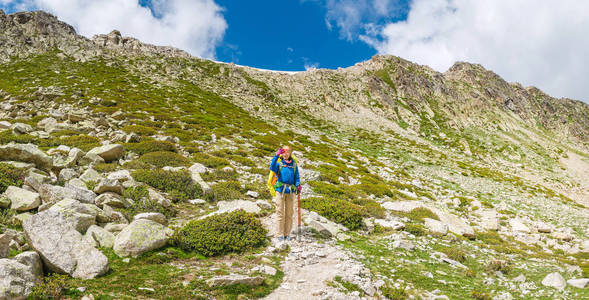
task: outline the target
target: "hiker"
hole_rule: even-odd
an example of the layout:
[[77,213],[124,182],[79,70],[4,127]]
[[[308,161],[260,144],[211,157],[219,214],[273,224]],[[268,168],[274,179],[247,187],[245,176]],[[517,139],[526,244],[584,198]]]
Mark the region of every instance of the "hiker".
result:
[[278,149],[270,164],[270,170],[276,174],[276,182],[274,186],[276,193],[274,200],[277,206],[278,224],[278,241],[291,240],[290,233],[292,229],[293,219],[293,212],[295,193],[300,193],[301,189],[298,166],[292,156],[292,146],[284,146]]

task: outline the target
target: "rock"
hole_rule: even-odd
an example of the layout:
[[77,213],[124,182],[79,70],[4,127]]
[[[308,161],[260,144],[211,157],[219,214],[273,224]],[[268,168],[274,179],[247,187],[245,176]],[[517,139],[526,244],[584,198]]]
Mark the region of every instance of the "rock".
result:
[[268,209],[268,210],[272,209],[272,205],[267,201],[263,200],[258,200],[255,202],[260,208],[264,209]]
[[114,222],[128,224],[128,221],[124,215],[120,212],[115,210],[111,207],[109,205],[103,204],[103,212]]
[[158,192],[155,190],[151,188],[148,188],[148,195],[151,200],[155,200],[157,203],[165,207],[169,207],[171,204],[170,200],[167,199]]
[[123,189],[118,180],[114,180],[110,179],[106,178],[108,179],[103,179],[95,186],[94,191],[95,193],[100,194],[107,192],[110,192],[122,195],[122,193]]
[[103,178],[98,172],[91,168],[89,168],[78,178],[80,179],[84,182],[86,183],[91,182],[99,182]]
[[69,186],[73,186],[82,189],[87,189],[87,185],[81,180],[77,178],[72,178],[72,179],[67,182],[67,183]]
[[21,224],[26,220],[30,218],[30,217],[34,215],[28,212],[24,212],[24,213],[19,214],[15,216],[14,216],[12,221],[16,223],[17,224]]
[[484,210],[481,214],[481,227],[486,230],[497,231],[500,229],[499,217],[498,216],[496,211],[494,210]]
[[67,184],[65,187],[51,185],[49,184],[44,184],[40,186],[39,192],[40,196],[44,203],[54,203],[66,198],[74,199],[84,203],[91,203],[93,204],[96,197],[96,194],[91,191]]
[[11,208],[18,211],[25,211],[33,209],[38,207],[41,203],[40,197],[38,193],[29,191],[18,187],[13,186],[9,186],[5,191],[4,196],[11,201]]
[[91,225],[88,229],[85,235],[90,237],[96,242],[99,247],[110,248],[114,246],[115,235],[112,233],[108,231],[103,228],[96,225]]
[[140,142],[141,138],[139,135],[133,132],[130,132],[125,138],[125,142],[128,143],[135,143]]
[[575,236],[567,232],[556,232],[552,234],[553,237],[559,240],[567,241],[568,242],[573,240]]
[[76,278],[89,279],[104,274],[108,271],[108,259],[99,251],[87,243],[83,241],[83,236],[71,226],[70,222],[64,219],[62,215],[55,211],[44,211],[33,216],[23,222],[23,227],[27,241],[31,245],[34,250],[38,252],[42,259],[46,268],[57,273],[66,273]]
[[111,218],[102,210],[97,206],[93,204],[83,203],[82,203],[91,213],[91,214],[96,216],[96,222],[101,223],[107,223],[111,221]]
[[137,220],[144,219],[150,220],[156,222],[165,226],[167,225],[167,220],[165,216],[163,214],[159,213],[151,212],[147,212],[149,213],[141,213],[134,216],[133,221]]
[[391,246],[394,248],[400,248],[411,251],[412,250],[416,247],[414,245],[411,241],[400,239],[402,240],[396,240],[392,242]]
[[129,171],[127,170],[120,170],[109,174],[107,177],[107,179],[112,180],[118,180],[119,182],[132,181],[133,179]]
[[12,125],[12,129],[15,134],[27,134],[33,131],[33,129],[30,125],[22,123],[16,123]]
[[11,127],[11,123],[7,121],[0,121],[0,129],[9,129]]
[[199,205],[208,203],[205,200],[201,199],[190,199],[192,200],[188,200],[188,202],[194,205]]
[[470,238],[474,238],[476,236],[474,230],[470,225],[466,224],[464,220],[454,215],[437,209],[431,210],[438,216],[441,222],[448,226],[448,230],[453,233],[459,235]]
[[110,207],[123,208],[128,207],[130,204],[122,199],[121,196],[115,193],[109,192],[107,192],[100,195],[95,198],[95,203],[98,207],[102,207],[105,205],[112,206]]
[[122,145],[118,144],[109,144],[111,145],[107,145],[91,149],[86,155],[87,156],[97,155],[102,158],[105,162],[109,162],[122,158],[124,155],[124,149]]
[[195,172],[200,174],[205,173],[207,172],[207,168],[202,164],[198,163],[194,163],[189,169],[191,172]]
[[104,229],[116,235],[120,232],[126,227],[129,225],[127,224],[114,223],[110,223],[105,226],[104,225]]
[[252,191],[248,191],[247,190],[246,195],[251,197],[254,198],[258,198],[259,194],[258,192]]
[[435,234],[444,235],[448,234],[448,226],[445,224],[437,220],[429,218],[424,218],[425,226],[431,232]]
[[65,168],[70,168],[76,165],[77,162],[84,156],[84,152],[78,148],[74,148],[69,151],[68,155],[64,160],[64,158],[60,156],[56,156],[54,159],[54,167],[58,169]]
[[520,274],[520,275],[514,278],[513,280],[514,282],[518,282],[522,283],[526,281],[526,278],[524,274]]
[[221,213],[230,212],[241,209],[249,213],[258,213],[262,210],[260,208],[255,202],[243,200],[236,200],[234,201],[219,201],[217,205],[218,205],[218,211],[215,213]]
[[7,259],[0,259],[0,299],[22,299],[32,293],[33,289],[38,281],[35,275],[31,273],[29,267],[15,260]]
[[585,288],[589,283],[589,278],[583,278],[579,279],[570,279],[566,282],[570,285],[577,288]]
[[261,265],[263,266],[260,266],[259,270],[263,273],[268,275],[273,276],[277,273],[277,270],[273,267],[265,265]]
[[72,199],[67,199],[67,198],[53,205],[48,211],[59,213],[63,219],[79,232],[84,233],[90,226],[95,224],[96,217],[95,212],[89,209],[79,201]]
[[41,259],[38,253],[34,251],[27,251],[19,254],[14,257],[14,260],[28,267],[30,272],[37,277],[43,277],[43,267]]
[[242,284],[250,286],[255,286],[259,285],[263,282],[264,278],[260,276],[251,277],[243,275],[235,274],[230,275],[216,276],[205,281],[210,287],[225,286],[237,284]]
[[202,164],[194,164],[188,169],[190,172],[192,180],[196,183],[201,186],[202,189],[204,194],[208,194],[212,192],[212,190],[209,184],[204,181],[200,175],[202,169],[201,168]]
[[25,177],[24,181],[25,185],[29,186],[30,187],[34,190],[38,192],[39,192],[41,185],[48,181],[49,177],[33,172],[29,172],[29,174]]
[[542,281],[542,285],[549,287],[553,287],[561,290],[565,288],[567,283],[560,273],[556,272],[555,272],[548,274]]
[[536,228],[538,232],[543,233],[550,233],[552,232],[552,228],[550,225],[543,222],[536,222]]
[[52,158],[39,149],[36,145],[32,144],[23,144],[9,143],[9,144],[0,146],[0,157],[3,160],[9,160],[32,163],[38,168],[43,170],[50,171],[53,167],[53,162]]
[[513,231],[516,231],[526,233],[531,233],[531,230],[518,219],[516,218],[514,219],[510,219],[509,222],[510,226],[511,226]]
[[173,232],[172,230],[160,224],[150,220],[142,219],[134,221],[126,227],[116,236],[113,249],[116,254],[121,257],[131,256],[135,257],[145,252],[160,248],[166,245]]
[[68,181],[78,176],[77,172],[73,169],[65,168],[59,172],[58,179],[65,182],[66,181]]
[[341,225],[334,223],[330,221],[323,220],[319,221],[312,219],[307,221],[308,225],[312,228],[324,235],[331,237],[338,236],[336,235],[342,231],[343,231]]
[[8,257],[10,248],[9,245],[12,240],[13,236],[12,235],[7,233],[2,233],[4,234],[0,234],[0,258],[4,258]]
[[7,208],[11,206],[11,200],[1,195],[0,196],[0,208]]
[[375,218],[374,223],[380,226],[385,228],[389,228],[395,230],[400,230],[404,228],[405,228],[405,224],[401,222],[397,221],[393,221],[380,219],[376,219]]

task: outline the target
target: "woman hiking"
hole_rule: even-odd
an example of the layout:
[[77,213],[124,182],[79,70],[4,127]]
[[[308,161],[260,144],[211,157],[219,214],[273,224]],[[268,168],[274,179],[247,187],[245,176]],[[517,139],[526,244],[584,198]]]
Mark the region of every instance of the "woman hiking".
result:
[[291,155],[292,153],[292,146],[284,146],[278,149],[270,164],[270,170],[276,174],[277,180],[274,186],[276,193],[274,200],[277,206],[278,224],[278,241],[286,240],[291,241],[290,233],[292,229],[293,217],[294,198],[295,193],[300,193],[301,189],[298,167]]

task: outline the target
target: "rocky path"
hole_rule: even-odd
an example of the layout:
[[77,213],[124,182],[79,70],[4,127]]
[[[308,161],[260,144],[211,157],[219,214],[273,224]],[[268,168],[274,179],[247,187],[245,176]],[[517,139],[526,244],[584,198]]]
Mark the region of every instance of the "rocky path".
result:
[[[290,247],[290,252],[280,267],[284,273],[284,279],[280,286],[264,299],[360,299],[359,292],[346,293],[327,284],[334,280],[336,276],[340,276],[343,280],[358,284],[368,294],[374,294],[375,289],[370,279],[369,274],[358,261],[351,257],[350,253],[337,246],[333,240],[321,242],[311,236],[310,232],[305,232],[300,239],[287,242]],[[264,225],[273,236],[273,248],[280,248],[286,245],[277,241],[274,236],[276,232],[276,213],[262,219]]]

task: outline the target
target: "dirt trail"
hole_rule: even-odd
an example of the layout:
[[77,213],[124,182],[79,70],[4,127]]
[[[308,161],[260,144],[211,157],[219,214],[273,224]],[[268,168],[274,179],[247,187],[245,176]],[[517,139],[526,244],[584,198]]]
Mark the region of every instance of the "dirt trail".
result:
[[[350,257],[348,252],[335,245],[334,240],[326,243],[320,243],[307,232],[299,241],[289,241],[290,252],[281,266],[284,276],[282,284],[264,299],[343,299],[361,299],[357,296],[352,294],[346,294],[326,284],[337,276],[344,278],[352,276],[359,276],[363,268],[361,264]],[[270,233],[276,235],[276,213],[261,220]],[[279,247],[279,244],[273,236],[273,246]],[[372,285],[368,278],[362,278],[366,283]]]
[[560,160],[561,164],[565,166],[568,172],[570,177],[580,186],[574,187],[566,191],[565,194],[569,196],[572,199],[588,208],[589,206],[589,163],[580,156],[572,152],[567,153],[568,158],[561,158]]

